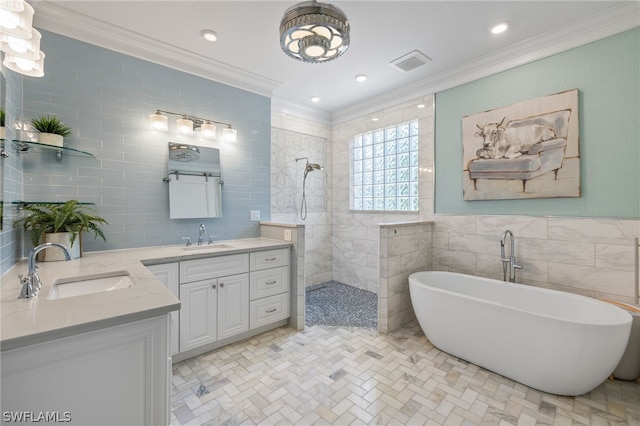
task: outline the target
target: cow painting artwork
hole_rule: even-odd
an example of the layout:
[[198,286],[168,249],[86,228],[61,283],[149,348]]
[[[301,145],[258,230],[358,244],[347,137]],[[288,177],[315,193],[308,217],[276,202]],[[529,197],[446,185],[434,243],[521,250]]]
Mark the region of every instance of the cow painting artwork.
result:
[[462,122],[463,152],[463,191],[465,200],[520,199],[526,198],[580,197],[580,173],[578,107],[578,89],[568,91],[518,103],[513,105],[463,117]]

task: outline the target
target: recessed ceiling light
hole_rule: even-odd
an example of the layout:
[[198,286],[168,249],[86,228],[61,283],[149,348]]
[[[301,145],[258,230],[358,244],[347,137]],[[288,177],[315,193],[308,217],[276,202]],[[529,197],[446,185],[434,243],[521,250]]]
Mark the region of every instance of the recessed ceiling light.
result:
[[356,81],[361,82],[363,82],[367,80],[367,75],[361,74],[355,76]]
[[379,120],[379,119],[380,118],[374,117],[370,120],[374,122],[380,121]]
[[321,99],[317,96],[313,96],[315,97],[311,97],[310,100],[315,103],[319,102],[320,100]]
[[507,22],[503,22],[496,25],[491,29],[491,33],[495,34],[499,34],[505,32],[509,26]]
[[418,108],[420,109],[425,108],[426,105],[421,103],[422,104],[418,104],[417,107]]
[[207,40],[213,42],[217,40],[217,35],[215,31],[206,29],[201,31],[201,35]]

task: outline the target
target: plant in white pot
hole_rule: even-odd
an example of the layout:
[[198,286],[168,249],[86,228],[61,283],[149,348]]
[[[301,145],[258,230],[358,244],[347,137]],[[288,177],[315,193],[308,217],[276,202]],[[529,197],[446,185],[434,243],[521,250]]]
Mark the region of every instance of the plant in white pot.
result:
[[[56,242],[69,247],[73,258],[79,258],[82,254],[81,234],[83,230],[93,233],[95,238],[99,237],[106,242],[105,234],[99,225],[108,224],[105,219],[94,214],[92,210],[74,200],[70,200],[62,204],[27,204],[22,208],[30,214],[15,221],[15,226],[22,226],[25,232],[31,231],[30,239],[34,247],[45,242]],[[40,251],[39,260],[44,261],[66,260],[61,249],[52,249]]]
[[63,146],[65,136],[69,136],[72,132],[70,127],[66,126],[61,120],[54,116],[50,116],[49,115],[36,117],[31,119],[31,125],[39,132],[38,137],[38,142],[43,144],[61,147]]

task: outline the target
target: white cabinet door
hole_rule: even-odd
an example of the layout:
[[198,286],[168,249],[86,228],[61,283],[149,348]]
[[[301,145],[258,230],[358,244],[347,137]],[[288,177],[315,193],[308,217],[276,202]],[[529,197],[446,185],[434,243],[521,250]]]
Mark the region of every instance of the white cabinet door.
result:
[[249,330],[249,274],[245,273],[226,277],[218,278],[218,339],[229,337]]
[[[3,413],[25,414],[57,411],[60,419],[68,419],[72,425],[114,426],[119,425],[170,425],[170,420],[168,400],[171,394],[170,380],[171,368],[168,352],[168,315],[161,316],[88,332],[2,352],[2,366],[1,377],[2,387],[1,404]],[[51,424],[48,420],[42,424]]]
[[[166,286],[176,298],[179,298],[179,275],[178,277],[179,266],[178,262],[164,264],[152,265],[146,266],[154,275],[154,276]],[[173,355],[179,352],[179,311],[173,311],[170,313],[171,317],[170,331],[171,335],[170,339],[171,355]]]
[[217,340],[217,321],[216,317],[217,295],[217,280],[213,279],[189,283],[180,285],[180,298],[182,306],[180,312],[180,351],[183,352]]

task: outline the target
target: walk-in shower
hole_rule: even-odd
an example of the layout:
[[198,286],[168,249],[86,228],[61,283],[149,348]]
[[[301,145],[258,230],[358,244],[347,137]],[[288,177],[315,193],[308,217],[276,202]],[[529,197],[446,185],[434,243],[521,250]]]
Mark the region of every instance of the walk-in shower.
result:
[[311,172],[315,170],[322,170],[324,167],[316,163],[309,163],[308,157],[299,157],[294,159],[297,162],[301,160],[306,160],[303,182],[302,201],[301,200],[300,215],[302,220],[305,220],[307,215],[306,189],[306,183],[307,175]]

